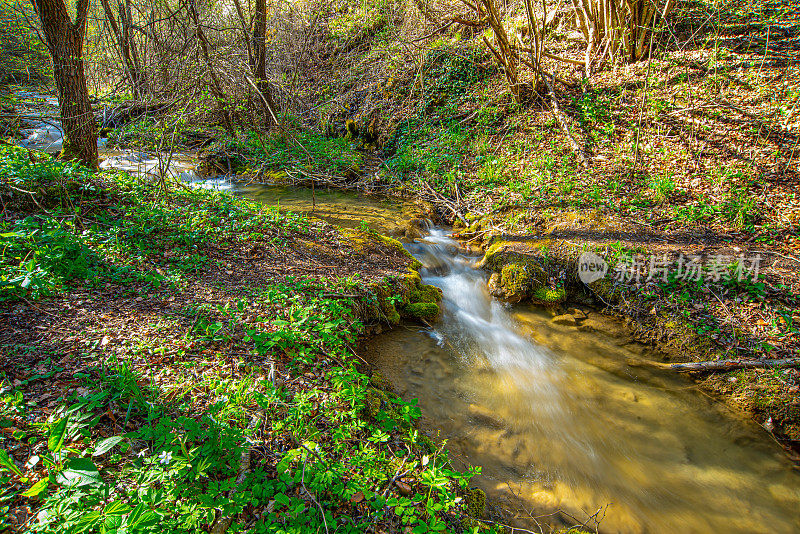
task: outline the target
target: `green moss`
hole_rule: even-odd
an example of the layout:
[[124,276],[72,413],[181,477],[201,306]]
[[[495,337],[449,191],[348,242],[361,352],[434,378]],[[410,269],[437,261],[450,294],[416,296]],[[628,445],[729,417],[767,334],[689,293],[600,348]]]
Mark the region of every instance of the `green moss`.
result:
[[401,317],[399,313],[393,305],[391,310],[386,316],[387,321],[391,324],[395,325],[399,323],[401,319]]
[[470,488],[466,497],[466,511],[469,516],[476,519],[480,519],[484,516],[486,508],[486,497],[485,492],[477,488]]
[[370,385],[377,389],[387,391],[392,391],[393,387],[391,383],[385,376],[378,372],[374,372],[371,376],[369,382]]
[[[405,302],[404,296],[407,290],[403,282],[399,283],[395,280],[383,285],[378,286],[376,289],[379,312],[378,320],[385,320],[390,324],[398,324],[401,319],[394,302]],[[397,287],[399,284],[401,287]]]
[[438,305],[434,303],[412,303],[404,307],[403,311],[405,316],[425,320],[434,320],[439,315],[440,309]]
[[390,237],[379,234],[374,234],[380,241],[388,245],[395,250],[412,261],[411,262],[408,269],[415,271],[423,265],[407,251],[400,241],[397,240]]
[[510,264],[519,264],[528,268],[528,273],[536,279],[540,279],[539,273],[533,270],[542,271],[539,261],[543,261],[541,254],[544,246],[542,242],[530,243],[513,243],[502,240],[498,240],[490,245],[486,250],[484,256],[478,264],[478,268],[487,268],[498,272],[502,271],[503,267]]
[[535,290],[532,296],[532,300],[536,303],[542,305],[552,305],[560,303],[566,300],[566,290],[562,287],[554,289],[542,287],[536,290]]
[[441,289],[431,285],[421,284],[416,288],[409,292],[408,299],[409,303],[436,303],[441,300],[443,295]]
[[406,282],[411,284],[411,287],[415,287],[421,284],[421,277],[418,272],[414,269],[410,267],[409,269],[410,273],[405,276]]
[[525,267],[519,264],[513,263],[503,267],[501,271],[500,282],[504,290],[509,293],[520,295],[527,293],[532,284],[532,280]]
[[369,388],[364,398],[364,405],[363,412],[366,417],[373,419],[376,417],[381,408],[383,401],[381,392],[373,388]]
[[443,293],[441,289],[435,286],[426,284],[426,285],[419,285],[419,291],[421,295],[421,299],[420,302],[424,302],[433,303],[440,301],[443,297]]

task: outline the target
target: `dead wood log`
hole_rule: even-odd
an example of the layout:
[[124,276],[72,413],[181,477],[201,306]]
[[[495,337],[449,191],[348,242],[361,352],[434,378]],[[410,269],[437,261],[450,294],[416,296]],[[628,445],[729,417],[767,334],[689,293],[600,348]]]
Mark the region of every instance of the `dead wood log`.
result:
[[722,371],[730,371],[739,369],[760,368],[779,368],[796,367],[800,366],[800,358],[787,358],[785,359],[755,359],[721,360],[696,362],[677,364],[671,364],[670,369],[680,372],[699,372]]
[[160,114],[166,112],[176,103],[172,101],[156,101],[152,102],[136,101],[130,101],[105,109],[99,118],[101,127],[106,128],[117,128],[142,117],[149,114]]

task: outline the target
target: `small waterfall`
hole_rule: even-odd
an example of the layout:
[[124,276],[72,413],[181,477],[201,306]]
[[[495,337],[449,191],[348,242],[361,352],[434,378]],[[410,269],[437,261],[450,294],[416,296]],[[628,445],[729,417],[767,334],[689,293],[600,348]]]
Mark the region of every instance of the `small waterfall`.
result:
[[[800,479],[778,446],[763,437],[763,429],[734,415],[698,392],[686,378],[639,363],[648,358],[642,347],[632,343],[601,314],[587,309],[586,328],[555,324],[548,312],[524,306],[510,306],[493,299],[486,288],[487,275],[474,267],[477,258],[466,255],[445,230],[431,227],[425,236],[406,246],[420,262],[423,281],[443,289],[442,316],[430,329],[399,328],[370,342],[363,355],[393,382],[405,399],[417,398],[425,417],[425,427],[447,439],[452,454],[466,463],[482,466],[482,475],[473,481],[486,491],[492,501],[506,507],[513,526],[538,529],[541,522],[565,526],[598,512],[599,526],[590,520],[588,526],[601,532],[638,533],[683,532],[800,532]],[[532,521],[527,511],[540,517]]]
[[519,326],[510,314],[506,305],[493,298],[488,291],[486,273],[474,267],[477,258],[463,254],[458,243],[443,229],[431,228],[427,236],[409,245],[410,252],[423,264],[420,273],[425,283],[435,285],[443,290],[443,314],[431,334],[440,346],[447,345],[461,357],[466,365],[490,370],[492,374],[503,377],[505,384],[492,403],[519,402],[520,392],[524,395],[529,424],[536,426],[540,433],[571,444],[575,452],[588,459],[596,456],[589,441],[572,422],[569,399],[565,398],[567,376],[556,354],[521,334]]

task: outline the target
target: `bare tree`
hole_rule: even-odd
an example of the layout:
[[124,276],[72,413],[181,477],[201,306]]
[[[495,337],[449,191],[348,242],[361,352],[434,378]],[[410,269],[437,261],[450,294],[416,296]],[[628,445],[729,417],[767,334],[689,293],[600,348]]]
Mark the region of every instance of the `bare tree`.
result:
[[251,63],[251,67],[254,74],[257,78],[257,88],[264,98],[264,102],[269,108],[270,113],[277,111],[277,107],[272,95],[272,91],[268,81],[267,66],[267,46],[266,42],[267,32],[267,19],[268,15],[267,10],[266,0],[256,0],[255,5],[255,19],[253,27],[253,57]]
[[247,21],[240,0],[233,0],[244,32],[250,70],[255,79],[254,84],[256,89],[260,94],[260,100],[269,118],[274,122],[277,118],[278,107],[274,99],[268,79],[267,42],[267,31],[268,13],[266,0],[255,0],[255,8],[251,23]]
[[101,0],[102,5],[116,42],[125,72],[130,82],[133,99],[138,100],[143,98],[146,92],[146,77],[140,63],[136,44],[132,31],[133,24],[131,4],[130,0],[119,1],[117,7],[118,21],[108,0]]
[[221,84],[210,55],[211,45],[201,23],[196,0],[188,0],[189,12],[194,26],[195,34],[198,38],[201,50],[211,81],[211,91],[216,100],[223,117],[223,122],[226,129],[231,136],[235,136],[235,130],[228,110],[226,106],[226,98]]
[[97,128],[93,111],[89,99],[82,54],[89,0],[77,0],[75,20],[71,19],[64,0],[31,0],[41,21],[47,47],[52,58],[54,77],[57,86],[64,136],[62,155],[67,158],[76,158],[91,168],[96,168],[98,163],[97,138]]
[[674,6],[674,0],[571,0],[575,13],[577,24],[587,42],[584,61],[587,75],[591,75],[594,65],[608,59],[613,60],[617,58],[631,62],[638,61],[645,58],[650,54],[652,42],[652,34],[658,23],[670,13]]

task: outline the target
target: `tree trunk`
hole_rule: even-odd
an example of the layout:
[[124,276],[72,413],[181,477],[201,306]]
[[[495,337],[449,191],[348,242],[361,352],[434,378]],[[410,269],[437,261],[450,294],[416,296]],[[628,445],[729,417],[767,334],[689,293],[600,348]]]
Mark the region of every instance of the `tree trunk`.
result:
[[255,5],[255,18],[253,28],[253,53],[251,59],[251,69],[256,79],[256,84],[258,91],[263,95],[263,101],[267,107],[268,116],[271,117],[278,112],[268,80],[267,65],[267,51],[266,44],[267,22],[267,11],[266,0],[256,0]]
[[63,0],[32,0],[41,21],[47,46],[52,58],[54,77],[57,86],[62,125],[64,133],[62,157],[69,159],[77,158],[89,168],[97,168],[98,159],[97,142],[97,127],[93,110],[91,106],[86,82],[82,52],[89,0],[78,0],[76,4],[76,19],[72,21]]
[[131,86],[132,95],[135,100],[141,100],[146,93],[144,76],[138,60],[138,55],[131,31],[132,22],[130,1],[126,0],[124,5],[118,2],[119,18],[119,23],[113,12],[109,0],[101,0],[102,5],[113,34],[116,39],[122,61]]
[[210,56],[210,44],[200,22],[200,17],[197,9],[196,0],[189,0],[189,9],[195,28],[195,33],[199,41],[202,54],[207,66],[212,83],[211,87],[212,93],[217,101],[219,109],[222,114],[224,125],[231,137],[235,137],[235,130],[226,105],[226,98],[221,85],[215,71],[213,63]]

